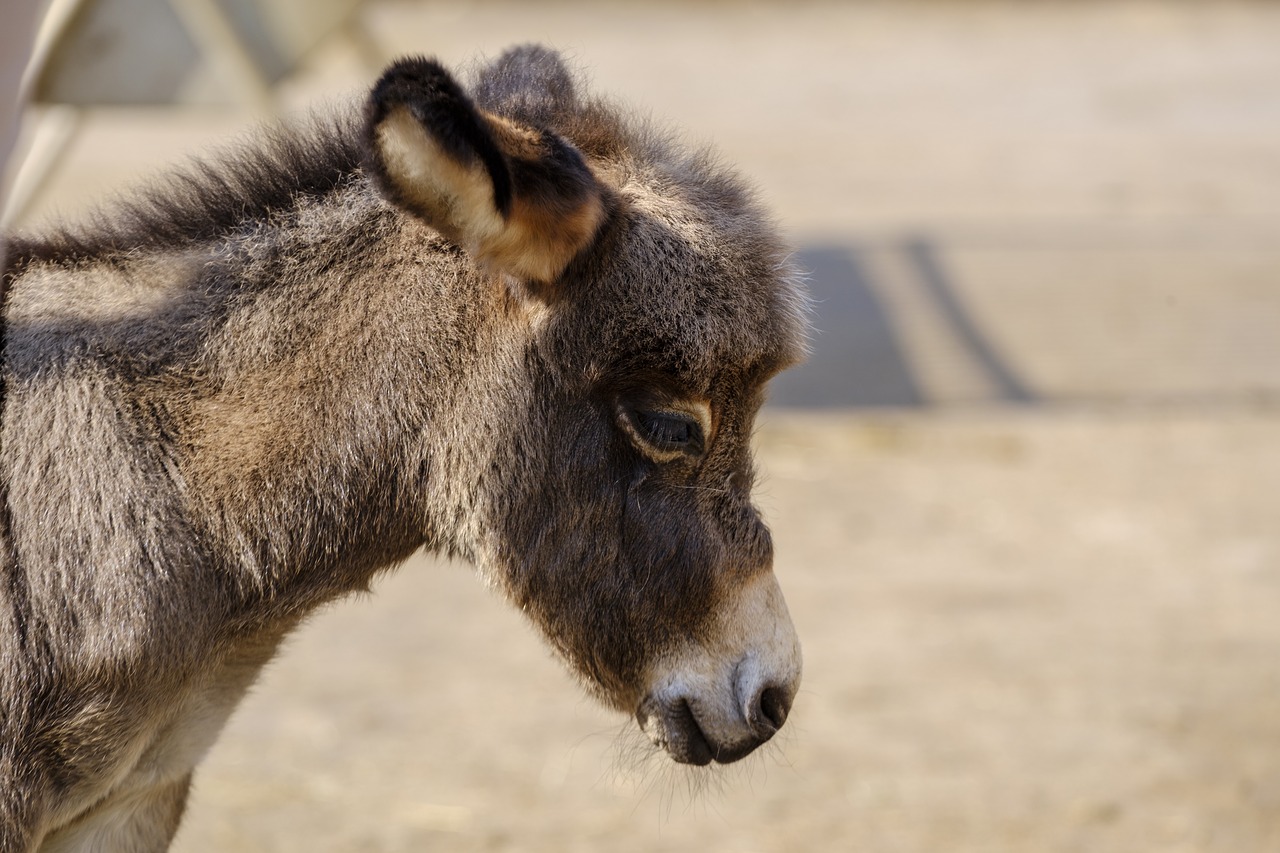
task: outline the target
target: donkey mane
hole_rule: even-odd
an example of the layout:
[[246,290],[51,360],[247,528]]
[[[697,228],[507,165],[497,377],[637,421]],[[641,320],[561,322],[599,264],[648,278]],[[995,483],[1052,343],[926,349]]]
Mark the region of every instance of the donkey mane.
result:
[[117,199],[89,215],[88,224],[75,228],[63,227],[37,237],[16,234],[10,242],[4,272],[6,283],[17,277],[28,264],[39,262],[70,263],[105,258],[134,251],[174,248],[230,234],[245,223],[270,217],[274,213],[295,207],[300,197],[320,197],[337,188],[360,166],[361,154],[355,116],[346,111],[330,116],[314,116],[301,129],[282,124],[261,129],[252,143],[230,148],[205,159],[196,159],[161,176],[157,181],[128,196]]

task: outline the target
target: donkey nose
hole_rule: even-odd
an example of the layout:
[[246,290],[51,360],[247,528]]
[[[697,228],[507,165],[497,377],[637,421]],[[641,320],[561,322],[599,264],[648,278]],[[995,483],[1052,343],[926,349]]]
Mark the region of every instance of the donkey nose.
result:
[[770,739],[785,723],[791,706],[792,698],[789,692],[780,686],[769,684],[755,692],[745,704],[744,713],[748,726],[761,743]]
[[757,657],[750,655],[738,665],[734,687],[739,707],[748,728],[760,744],[771,738],[785,723],[796,691],[798,678],[781,678],[773,668],[763,666]]

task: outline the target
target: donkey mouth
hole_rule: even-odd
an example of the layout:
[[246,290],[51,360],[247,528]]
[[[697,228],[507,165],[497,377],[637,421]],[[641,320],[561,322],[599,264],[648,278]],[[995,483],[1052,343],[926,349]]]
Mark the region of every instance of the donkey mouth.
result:
[[708,735],[695,714],[689,700],[682,698],[668,704],[651,699],[645,701],[636,712],[636,718],[640,727],[656,745],[665,750],[675,762],[703,767],[714,761],[720,764],[729,764],[744,758],[772,737],[777,728],[773,726],[753,727],[751,733],[731,743],[720,743]]

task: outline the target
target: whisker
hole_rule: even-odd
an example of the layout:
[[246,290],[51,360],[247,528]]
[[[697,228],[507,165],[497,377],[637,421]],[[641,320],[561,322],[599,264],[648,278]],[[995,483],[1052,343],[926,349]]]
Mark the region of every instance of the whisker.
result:
[[705,491],[718,494],[729,494],[729,490],[725,489],[719,489],[702,486],[690,486],[674,485],[670,487],[672,488],[690,490],[696,490]]

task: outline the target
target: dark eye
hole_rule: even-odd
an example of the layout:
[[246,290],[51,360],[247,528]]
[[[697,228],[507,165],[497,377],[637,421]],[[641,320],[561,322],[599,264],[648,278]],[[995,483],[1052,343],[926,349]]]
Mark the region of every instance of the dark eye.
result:
[[656,448],[663,451],[672,451],[687,450],[696,452],[702,449],[703,439],[701,426],[697,420],[690,416],[682,413],[659,411],[635,411],[635,419],[642,437]]

